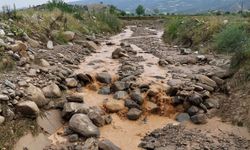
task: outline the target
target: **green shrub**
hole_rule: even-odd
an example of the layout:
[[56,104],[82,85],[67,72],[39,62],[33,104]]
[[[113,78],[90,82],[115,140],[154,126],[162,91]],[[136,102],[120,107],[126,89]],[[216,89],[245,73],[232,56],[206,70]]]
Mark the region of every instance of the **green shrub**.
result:
[[215,45],[215,49],[220,52],[234,52],[242,50],[246,45],[248,43],[249,39],[248,35],[243,25],[235,24],[228,26],[219,33],[215,35],[214,40]]
[[109,13],[103,12],[101,12],[97,14],[96,15],[97,20],[101,23],[100,26],[101,29],[104,29],[104,31],[111,32],[116,32],[120,31],[122,26],[121,21],[116,17],[118,16],[115,16]]

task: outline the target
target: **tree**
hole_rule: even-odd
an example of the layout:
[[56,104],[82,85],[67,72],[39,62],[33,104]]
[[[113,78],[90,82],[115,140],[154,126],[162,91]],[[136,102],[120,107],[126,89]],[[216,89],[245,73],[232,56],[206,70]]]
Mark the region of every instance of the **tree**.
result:
[[136,9],[136,14],[140,16],[145,14],[145,10],[143,6],[141,5],[139,5]]

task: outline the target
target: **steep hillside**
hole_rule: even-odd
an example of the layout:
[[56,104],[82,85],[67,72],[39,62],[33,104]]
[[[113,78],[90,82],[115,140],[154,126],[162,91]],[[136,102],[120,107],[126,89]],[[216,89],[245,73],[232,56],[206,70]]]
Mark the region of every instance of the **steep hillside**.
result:
[[[238,0],[211,0],[207,1],[201,0],[191,0],[187,1],[183,0],[156,0],[152,1],[144,0],[136,0],[138,1],[130,0],[82,0],[78,1],[72,3],[74,4],[87,4],[98,3],[102,2],[105,4],[112,4],[116,6],[121,9],[128,11],[134,11],[137,6],[137,5],[141,4],[145,6],[149,11],[151,11],[156,8],[163,12],[177,12],[194,13],[206,11],[210,10],[214,10],[235,11],[239,11],[241,8],[240,1]],[[246,0],[245,0],[244,4],[244,8],[249,10],[250,6],[250,2]]]

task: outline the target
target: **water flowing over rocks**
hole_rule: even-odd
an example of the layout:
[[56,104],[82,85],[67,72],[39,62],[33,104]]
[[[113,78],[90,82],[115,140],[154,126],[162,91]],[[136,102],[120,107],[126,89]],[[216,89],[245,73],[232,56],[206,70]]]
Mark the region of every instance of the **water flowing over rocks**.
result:
[[[159,150],[172,149],[221,149],[225,148],[244,149],[249,149],[248,137],[240,137],[234,132],[228,133],[236,128],[228,125],[227,129],[215,127],[214,128],[221,131],[219,135],[205,131],[214,123],[219,123],[213,119],[220,106],[220,98],[228,98],[224,93],[230,93],[225,81],[230,76],[227,71],[229,64],[228,58],[220,57],[216,58],[212,55],[195,53],[190,49],[165,44],[161,39],[163,32],[159,22],[154,23],[140,24],[133,26],[127,26],[122,33],[108,38],[96,39],[79,40],[77,33],[70,31],[62,32],[62,36],[72,43],[67,45],[57,45],[55,41],[48,40],[43,44],[26,36],[26,41],[13,41],[10,45],[0,41],[9,50],[11,55],[18,62],[17,70],[12,73],[2,77],[0,87],[1,91],[0,98],[0,126],[4,125],[6,121],[18,119],[19,116],[36,119],[38,125],[42,130],[37,138],[41,143],[43,149],[58,149],[63,148],[68,149],[109,150],[126,150],[143,148]],[[33,146],[21,139],[19,140],[28,148]],[[0,31],[0,36],[6,36],[5,32]],[[60,31],[53,31],[54,37]],[[220,122],[224,126],[225,124]]]

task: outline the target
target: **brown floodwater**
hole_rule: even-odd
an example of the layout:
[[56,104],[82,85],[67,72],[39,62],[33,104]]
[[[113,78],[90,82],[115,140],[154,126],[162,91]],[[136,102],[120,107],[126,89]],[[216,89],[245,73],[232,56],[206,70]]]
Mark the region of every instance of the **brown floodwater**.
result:
[[[130,121],[120,117],[116,114],[112,114],[113,120],[111,124],[100,128],[101,134],[101,138],[109,139],[123,150],[141,150],[138,147],[141,139],[146,134],[155,129],[163,127],[166,125],[171,123],[178,124],[175,120],[169,118],[156,115],[150,115],[145,118],[142,118],[137,121]],[[93,76],[97,73],[104,71],[108,71],[115,79],[119,66],[119,61],[111,58],[111,55],[114,50],[119,47],[121,41],[127,39],[132,39],[150,37],[155,37],[160,39],[164,31],[157,31],[157,35],[140,36],[132,37],[133,32],[131,29],[132,26],[128,26],[123,32],[115,36],[111,37],[109,41],[116,44],[108,47],[105,42],[101,44],[100,49],[95,53],[90,56],[86,57],[85,61],[80,64],[79,69],[74,72],[79,73],[87,73]],[[45,147],[51,144],[58,145],[56,144],[68,142],[66,138],[59,135],[58,132],[62,132],[64,125],[59,111],[55,110],[51,110],[44,113],[44,114],[37,118],[38,125],[45,131],[37,136],[34,136],[30,133],[22,137],[15,145],[15,150],[21,150],[25,147],[31,150],[41,150]],[[136,82],[141,83],[154,83],[154,86],[158,88],[164,88],[167,84],[167,80],[172,78],[167,68],[159,67],[158,63],[159,59],[153,55],[145,52],[137,46],[132,44],[132,48],[138,52],[138,55],[143,57],[145,61],[139,63],[144,66],[144,73],[138,77]],[[246,128],[241,128],[233,126],[229,124],[222,123],[219,118],[213,118],[205,125],[195,125],[190,122],[186,123],[187,128],[198,128],[202,130],[211,130],[211,132],[218,133],[222,131],[231,132],[237,135],[243,136],[250,139]],[[95,91],[88,88],[83,88],[82,95],[83,93],[85,103],[90,106],[102,106],[104,101],[113,99],[112,95],[100,95]],[[184,71],[192,73],[188,67],[179,66],[178,69],[183,69]],[[152,28],[147,30],[153,30]]]

